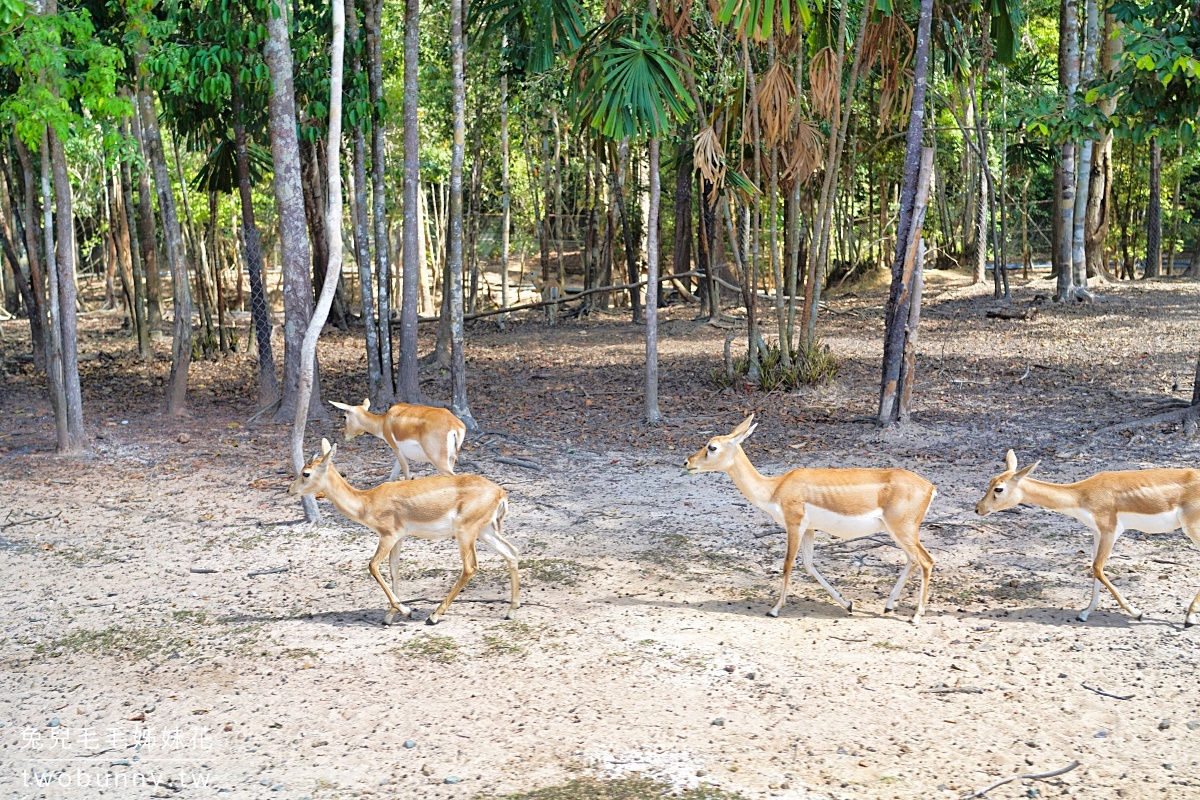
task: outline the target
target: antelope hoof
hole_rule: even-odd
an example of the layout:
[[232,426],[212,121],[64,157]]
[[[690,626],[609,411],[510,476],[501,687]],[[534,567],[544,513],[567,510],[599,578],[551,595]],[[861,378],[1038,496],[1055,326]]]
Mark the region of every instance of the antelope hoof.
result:
[[891,613],[894,611],[894,607],[893,607],[889,605],[883,609],[883,613],[886,614]]
[[1086,611],[1081,611],[1078,615],[1078,621],[1085,622],[1087,621],[1090,612]]
[[396,616],[401,613],[399,609],[389,609],[386,613],[383,622],[383,626],[389,626],[393,624]]
[[515,619],[515,613],[516,609],[510,609],[504,618],[507,622]]
[[1144,612],[1139,611],[1132,615],[1136,621],[1142,621],[1144,617]]
[[919,612],[912,617],[910,621],[914,626],[921,624],[922,616]]
[[1185,618],[1184,627],[1186,629],[1192,627],[1198,623],[1190,616],[1187,618]]
[[845,609],[848,614],[853,614],[853,601],[851,601],[846,604]]
[[767,616],[773,618],[777,618],[780,610],[778,607],[774,607],[767,612]]
[[436,615],[432,615],[426,619],[425,624],[429,626],[437,625],[440,621],[440,618]]

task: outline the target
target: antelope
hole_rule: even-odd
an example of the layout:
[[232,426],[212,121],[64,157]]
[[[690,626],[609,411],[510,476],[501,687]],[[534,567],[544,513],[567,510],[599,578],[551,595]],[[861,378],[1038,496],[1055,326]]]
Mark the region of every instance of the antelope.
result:
[[391,406],[384,415],[370,412],[370,399],[365,399],[357,406],[334,402],[330,404],[346,413],[344,438],[348,441],[364,433],[373,435],[383,440],[395,453],[396,462],[389,476],[389,481],[395,481],[402,471],[405,480],[411,479],[409,461],[432,464],[442,475],[453,475],[455,462],[465,437],[466,426],[447,409],[399,403]]
[[756,470],[740,445],[757,427],[751,414],[728,435],[712,437],[706,446],[687,459],[683,467],[688,474],[710,471],[726,472],[745,497],[787,531],[787,544],[780,597],[767,616],[777,617],[785,602],[795,555],[800,550],[806,571],[850,614],[854,604],[845,600],[814,567],[813,556],[816,529],[841,538],[851,538],[886,532],[904,552],[907,560],[883,610],[891,613],[912,571],[919,566],[921,573],[921,589],[912,622],[917,625],[925,611],[933,559],[919,540],[920,526],[936,493],[935,487],[922,477],[903,469],[797,469],[776,477],[765,477]]
[[[462,563],[461,574],[443,601],[425,621],[434,626],[478,569],[476,545],[480,539],[505,560],[510,574],[511,600],[505,619],[512,620],[519,605],[518,552],[502,535],[502,526],[508,504],[506,490],[478,475],[433,476],[409,481],[385,483],[368,490],[356,490],[340,474],[332,462],[337,448],[323,438],[320,455],[315,455],[287,490],[289,495],[314,495],[327,498],[344,516],[378,533],[379,543],[369,562],[369,571],[386,594],[390,606],[383,622],[390,625],[397,614],[410,619],[413,611],[399,600],[397,571],[402,540],[409,535],[432,540],[452,538],[457,542]],[[384,580],[379,567],[384,558],[389,558],[391,587]]]
[[[1035,505],[1070,516],[1092,529],[1094,535],[1091,573],[1093,578],[1091,602],[1077,617],[1084,622],[1098,606],[1101,585],[1107,588],[1123,610],[1136,620],[1143,619],[1143,613],[1131,606],[1105,574],[1104,567],[1119,536],[1128,528],[1149,533],[1169,533],[1181,528],[1196,546],[1200,546],[1200,469],[1155,469],[1101,472],[1076,483],[1056,484],[1027,477],[1040,465],[1039,460],[1019,470],[1016,454],[1011,449],[1006,453],[1006,470],[992,478],[984,496],[976,505],[976,513],[981,516],[1025,504]],[[1200,596],[1199,592],[1188,608],[1184,626],[1190,627],[1200,622]]]

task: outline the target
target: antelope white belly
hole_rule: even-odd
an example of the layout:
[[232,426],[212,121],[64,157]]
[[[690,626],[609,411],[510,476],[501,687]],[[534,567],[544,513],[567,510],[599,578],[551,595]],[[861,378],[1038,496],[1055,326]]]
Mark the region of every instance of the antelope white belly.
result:
[[430,460],[418,441],[414,440],[403,440],[398,443],[400,452],[408,462],[430,463]]
[[406,525],[405,532],[418,538],[437,539],[449,537],[454,534],[453,520],[449,515],[439,519]]
[[822,531],[832,536],[846,538],[865,536],[884,531],[881,512],[877,510],[867,514],[854,516],[841,514],[808,503],[806,507],[808,515],[808,527]]
[[1132,529],[1147,533],[1165,533],[1172,532],[1181,527],[1178,511],[1173,510],[1156,514],[1139,514],[1127,512],[1119,512],[1117,516],[1119,524],[1125,529]]

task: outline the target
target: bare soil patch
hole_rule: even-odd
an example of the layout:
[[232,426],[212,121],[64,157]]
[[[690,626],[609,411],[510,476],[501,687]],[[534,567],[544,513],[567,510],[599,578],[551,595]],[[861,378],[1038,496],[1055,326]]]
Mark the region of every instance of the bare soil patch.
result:
[[[927,280],[914,424],[882,431],[862,420],[876,405],[884,294],[875,290],[832,298],[820,330],[841,364],[835,383],[790,393],[719,392],[709,380],[727,334],[693,319],[695,306],[668,308],[661,333],[664,426],[641,424],[641,331],[613,314],[557,325],[479,323],[467,332],[472,406],[486,433],[467,442],[459,468],[492,477],[511,493],[506,531],[522,553],[523,606],[515,622],[504,622],[507,575],[494,553],[437,628],[421,624],[459,570],[452,544],[406,543],[403,578],[419,619],[383,628],[384,596],[364,569],[376,538],[326,505],[323,525],[298,525],[299,505],[287,497],[286,430],[261,420],[252,423],[255,368],[247,355],[194,366],[191,417],[169,420],[157,411],[168,355],[142,366],[111,312],[80,317],[85,413],[96,438],[91,456],[65,460],[52,454],[53,427],[43,386],[13,355],[24,351],[25,323],[3,322],[0,431],[0,797],[93,797],[99,789],[71,781],[143,774],[159,783],[105,789],[105,796],[294,798],[653,797],[668,789],[692,797],[876,798],[957,797],[1008,775],[1082,765],[1050,782],[1011,782],[988,797],[1192,798],[1200,791],[1199,633],[1182,629],[1184,609],[1200,585],[1200,554],[1181,534],[1124,536],[1109,564],[1113,579],[1147,615],[1132,622],[1107,595],[1086,625],[1074,619],[1088,598],[1090,537],[1079,523],[1030,507],[979,520],[971,509],[1009,446],[1050,480],[1073,480],[1103,469],[1196,465],[1200,444],[1171,425],[1094,438],[1092,430],[1190,398],[1200,285],[1167,281],[1105,287],[1100,302],[1060,309],[1045,302],[1030,320],[987,319],[992,299],[957,275],[934,273]],[[804,466],[903,466],[927,476],[939,489],[922,537],[936,559],[928,618],[917,628],[905,622],[916,587],[911,583],[896,616],[880,614],[902,556],[876,539],[817,544],[819,567],[856,608],[850,617],[801,574],[779,619],[769,619],[783,554],[784,535],[721,475],[683,476],[678,465],[712,433],[725,432],[752,410],[763,421],[746,450],[764,474]],[[359,401],[365,389],[363,346],[355,336],[333,333],[321,344],[325,399]],[[339,467],[356,486],[386,479],[391,456],[378,441],[359,439],[339,447]],[[422,386],[433,400],[446,398],[449,376],[427,370]],[[1031,306],[1048,281],[1015,287],[1015,307]],[[340,439],[336,418],[312,424],[312,441]]]

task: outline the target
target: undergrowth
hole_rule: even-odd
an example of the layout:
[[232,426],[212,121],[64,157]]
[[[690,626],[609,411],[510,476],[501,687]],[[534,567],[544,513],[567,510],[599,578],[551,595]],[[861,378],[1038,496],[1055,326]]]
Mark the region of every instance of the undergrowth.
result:
[[760,344],[757,378],[751,376],[751,365],[748,355],[727,360],[723,368],[712,369],[709,377],[717,387],[723,389],[739,384],[753,386],[767,392],[777,389],[796,389],[803,385],[820,385],[832,381],[837,375],[838,365],[828,346],[816,341],[790,351],[792,363],[784,364],[782,356],[782,350],[778,343]]

